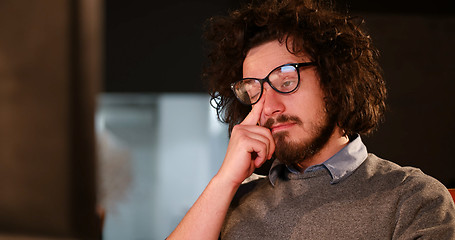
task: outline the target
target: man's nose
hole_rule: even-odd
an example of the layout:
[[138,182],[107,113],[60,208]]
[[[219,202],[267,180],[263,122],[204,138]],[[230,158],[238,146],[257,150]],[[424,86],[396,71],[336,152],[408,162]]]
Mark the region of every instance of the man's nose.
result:
[[281,94],[277,92],[273,89],[271,87],[268,83],[265,83],[262,97],[265,98],[264,101],[263,114],[265,118],[269,118],[275,115],[280,114],[284,112],[285,108],[284,104],[282,100],[282,94]]

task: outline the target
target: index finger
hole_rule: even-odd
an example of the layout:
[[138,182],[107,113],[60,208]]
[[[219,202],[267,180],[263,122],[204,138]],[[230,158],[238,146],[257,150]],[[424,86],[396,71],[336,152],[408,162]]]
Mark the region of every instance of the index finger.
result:
[[256,125],[259,121],[263,110],[264,102],[264,97],[257,102],[257,103],[253,105],[252,109],[250,112],[240,124],[241,125]]

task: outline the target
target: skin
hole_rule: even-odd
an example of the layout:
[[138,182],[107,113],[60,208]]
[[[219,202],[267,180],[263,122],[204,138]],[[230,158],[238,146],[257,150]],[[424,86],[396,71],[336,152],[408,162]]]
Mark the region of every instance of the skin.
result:
[[[298,124],[292,121],[281,123],[276,123],[271,126],[271,132],[273,136],[278,134],[284,132],[288,135],[287,142],[307,144],[318,133],[317,130],[324,124],[327,117],[325,110],[324,94],[319,83],[319,78],[315,67],[308,68],[300,68],[301,81],[298,89],[294,92],[290,94],[282,94],[275,91],[268,84],[264,84],[264,91],[261,99],[263,106],[259,123],[263,125],[270,119],[275,119],[282,114],[286,115],[298,117],[303,124]],[[243,74],[245,78],[250,77],[263,78],[273,69],[278,66],[289,63],[310,62],[310,59],[306,56],[296,56],[288,52],[285,45],[275,41],[271,41],[250,50],[245,58],[243,66]],[[336,126],[335,129],[327,144],[316,154],[310,158],[301,162],[296,166],[302,171],[311,165],[319,164],[325,161],[337,152],[348,143],[348,139],[344,137],[341,130]]]
[[[268,84],[264,84],[264,92],[259,102],[253,106],[252,110],[242,123],[234,127],[231,136],[224,161],[220,169],[168,239],[218,239],[219,234],[230,203],[243,180],[251,175],[256,168],[261,166],[266,160],[271,158],[275,150],[276,146],[273,136],[288,131],[287,142],[306,142],[314,136],[316,127],[321,125],[327,116],[324,110],[323,93],[319,85],[319,79],[314,67],[300,71],[302,81],[300,87],[294,92],[290,94],[281,94],[273,90]],[[276,41],[271,41],[251,49],[244,60],[243,69],[243,77],[263,78],[276,67],[284,64],[310,61],[306,56],[298,57],[289,53],[285,46]],[[324,162],[347,144],[348,140],[337,126],[326,145],[318,153],[296,166],[302,171],[312,165]],[[297,116],[302,121],[302,125],[291,122],[280,123],[272,125],[271,129],[263,127],[267,120],[276,118],[282,114]]]

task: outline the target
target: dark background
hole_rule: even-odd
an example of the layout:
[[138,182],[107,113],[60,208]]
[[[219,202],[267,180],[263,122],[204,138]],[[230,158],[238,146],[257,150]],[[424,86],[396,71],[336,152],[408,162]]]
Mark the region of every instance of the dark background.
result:
[[0,7],[0,213],[0,240],[79,239],[99,239],[101,232],[101,220],[96,211],[96,161],[94,119],[96,98],[99,93],[102,73],[102,36],[103,28],[101,22],[102,5],[100,0],[51,0],[41,1],[19,0],[0,0]]
[[[378,1],[345,0],[335,1],[336,7],[353,15],[365,18],[367,28],[381,54],[380,61],[382,65],[388,89],[388,110],[386,120],[375,134],[364,139],[370,152],[400,164],[419,167],[425,172],[435,177],[449,187],[455,187],[455,158],[451,152],[455,147],[454,135],[455,105],[452,95],[455,90],[455,72],[453,56],[455,55],[455,2],[450,0],[426,1]],[[203,23],[210,16],[224,13],[239,6],[241,1],[228,0],[216,1],[202,0],[191,1],[106,1],[106,23],[105,74],[104,91],[111,92],[161,93],[166,92],[205,92],[200,76],[203,63],[205,58],[201,36]]]

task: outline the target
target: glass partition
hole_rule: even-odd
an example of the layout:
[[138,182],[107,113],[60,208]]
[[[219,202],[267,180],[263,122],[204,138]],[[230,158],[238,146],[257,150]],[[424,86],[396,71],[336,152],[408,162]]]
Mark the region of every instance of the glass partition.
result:
[[164,239],[175,227],[200,194],[221,165],[227,147],[228,139],[227,126],[218,122],[215,110],[210,106],[208,94],[104,94],[100,96],[96,120],[99,155],[99,200],[101,208],[105,211],[103,238],[108,240],[121,239]]

